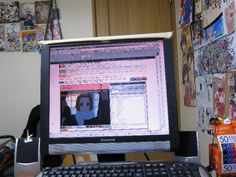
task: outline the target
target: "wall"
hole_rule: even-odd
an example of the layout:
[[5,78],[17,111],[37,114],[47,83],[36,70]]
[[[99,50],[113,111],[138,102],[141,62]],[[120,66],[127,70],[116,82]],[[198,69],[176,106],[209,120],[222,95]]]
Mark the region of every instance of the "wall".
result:
[[[0,90],[0,135],[10,134],[16,137],[20,137],[24,128],[25,128],[31,109],[35,106],[40,103],[40,54],[36,52],[25,53],[15,52],[8,53],[0,53],[0,81],[1,85]],[[89,37],[93,36],[92,13],[92,8],[91,0],[57,0],[57,5],[60,10],[61,14],[61,26],[64,39],[65,38],[72,38]]]
[[[183,73],[179,72],[179,76],[180,96],[180,107],[181,125],[181,130],[197,130],[197,119],[198,117],[197,112],[197,108],[195,107],[193,108],[184,106],[184,99],[183,101],[184,95],[184,89],[182,86],[182,74]],[[200,154],[201,162],[204,166],[208,166],[209,164],[209,152],[208,154],[209,145],[212,141],[212,136],[211,136],[204,134],[200,131],[199,130],[200,149]],[[180,46],[180,28],[177,26],[177,30],[178,56],[179,61],[182,57]],[[179,5],[179,1],[175,1],[176,13],[176,24],[178,25],[179,21],[179,9],[180,9]],[[182,71],[182,66],[180,61],[179,64],[179,71]]]

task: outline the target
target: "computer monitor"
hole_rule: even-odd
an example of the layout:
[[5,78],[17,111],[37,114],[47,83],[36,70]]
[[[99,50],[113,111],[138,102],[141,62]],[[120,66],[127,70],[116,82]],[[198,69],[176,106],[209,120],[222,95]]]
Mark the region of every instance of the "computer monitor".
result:
[[174,62],[172,47],[172,33],[153,33],[151,34],[118,36],[106,37],[98,37],[68,40],[50,41],[41,41],[41,54],[42,58],[41,67],[41,110],[40,114],[41,134],[41,150],[43,154],[72,154],[76,153],[81,154],[114,154],[134,152],[142,152],[171,151],[179,146],[178,128],[178,117],[176,101]]

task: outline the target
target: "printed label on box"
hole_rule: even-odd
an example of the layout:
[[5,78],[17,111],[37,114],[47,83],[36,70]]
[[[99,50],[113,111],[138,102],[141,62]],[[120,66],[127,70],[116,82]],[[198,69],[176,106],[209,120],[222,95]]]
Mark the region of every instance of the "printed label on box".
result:
[[221,157],[222,173],[235,173],[236,171],[236,135],[234,134],[232,135],[219,135],[217,136],[218,140],[218,142],[220,145],[221,153]]

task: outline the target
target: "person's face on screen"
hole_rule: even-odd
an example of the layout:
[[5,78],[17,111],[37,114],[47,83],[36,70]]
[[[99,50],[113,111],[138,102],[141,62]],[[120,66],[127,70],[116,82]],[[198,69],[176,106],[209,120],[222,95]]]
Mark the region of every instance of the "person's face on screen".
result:
[[81,97],[79,104],[80,108],[80,111],[85,112],[86,111],[90,111],[91,106],[90,103],[91,105],[90,100],[88,97]]

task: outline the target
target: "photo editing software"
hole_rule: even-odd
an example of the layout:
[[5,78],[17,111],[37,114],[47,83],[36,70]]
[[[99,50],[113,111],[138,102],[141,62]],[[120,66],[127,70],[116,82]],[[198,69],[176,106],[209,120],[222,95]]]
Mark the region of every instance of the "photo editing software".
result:
[[49,138],[92,137],[104,137],[162,135],[169,134],[169,129],[167,99],[164,56],[163,41],[159,40],[151,41],[141,42],[129,41],[105,43],[100,43],[57,46],[50,48],[50,70],[49,133]]

